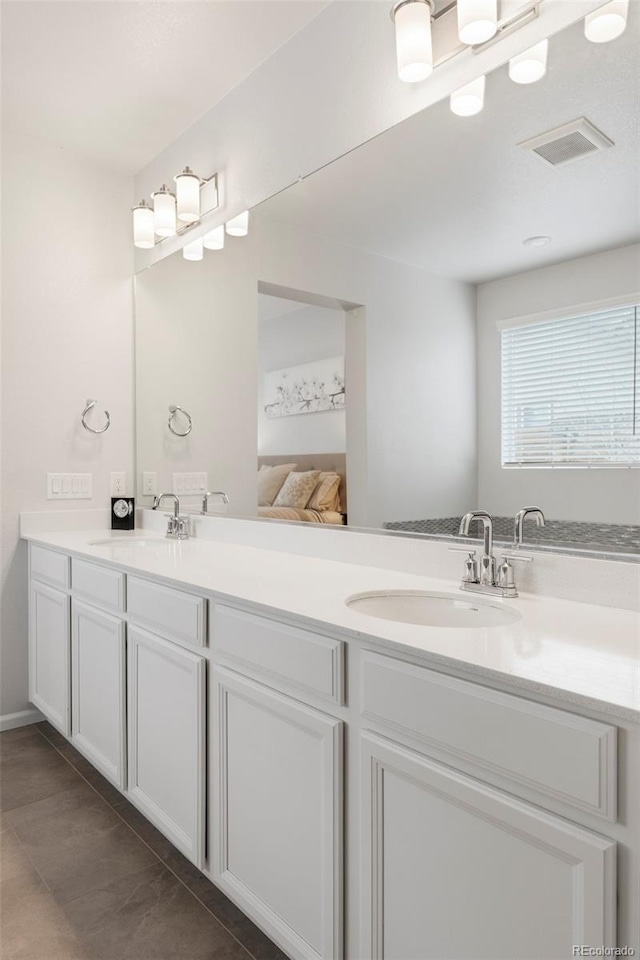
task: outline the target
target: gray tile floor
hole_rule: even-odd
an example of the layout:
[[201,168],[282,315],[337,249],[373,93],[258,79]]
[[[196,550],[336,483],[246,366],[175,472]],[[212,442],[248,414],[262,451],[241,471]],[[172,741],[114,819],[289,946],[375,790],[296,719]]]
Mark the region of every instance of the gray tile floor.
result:
[[286,960],[286,956],[219,891],[62,737],[47,723],[0,733],[0,950],[3,960],[252,960]]

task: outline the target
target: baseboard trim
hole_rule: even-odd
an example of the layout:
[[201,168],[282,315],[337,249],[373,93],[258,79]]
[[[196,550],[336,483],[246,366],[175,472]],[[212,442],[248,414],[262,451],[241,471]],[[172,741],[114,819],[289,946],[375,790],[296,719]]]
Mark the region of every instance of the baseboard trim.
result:
[[45,717],[39,710],[33,708],[0,716],[0,732],[43,721]]

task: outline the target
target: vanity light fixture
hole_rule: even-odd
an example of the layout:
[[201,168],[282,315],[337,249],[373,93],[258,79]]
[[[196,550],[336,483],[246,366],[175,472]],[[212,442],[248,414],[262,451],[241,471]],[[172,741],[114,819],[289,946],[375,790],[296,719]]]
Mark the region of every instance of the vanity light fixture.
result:
[[492,38],[496,34],[498,27],[498,17],[497,0],[457,0],[457,11],[458,35],[461,42],[468,45],[475,45],[484,43]]
[[538,81],[547,73],[548,39],[546,39],[513,58],[509,62],[509,78],[519,84],[530,84]]
[[203,259],[204,251],[203,237],[200,237],[186,244],[183,248],[183,256],[185,260],[194,261],[199,261]]
[[434,5],[433,0],[399,0],[392,9],[391,16],[395,24],[397,64],[399,79],[405,82],[413,83],[425,80],[433,71],[433,55],[431,25],[431,19]]
[[595,43],[603,43],[615,39],[625,31],[627,23],[629,0],[611,0],[607,4],[585,17],[585,35],[588,40]]
[[220,225],[208,233],[204,235],[203,240],[204,248],[208,250],[220,250],[224,248],[225,236],[225,230],[224,225]]
[[482,76],[451,93],[450,102],[450,107],[453,113],[462,117],[472,116],[481,112],[484,106],[484,99],[486,80],[486,76]]
[[175,195],[165,184],[151,195],[153,206],[143,200],[132,208],[133,220],[133,241],[135,246],[141,249],[151,249],[167,238],[182,234],[199,221],[204,214],[210,213],[219,207],[218,177],[215,173],[206,179],[198,176],[187,166],[182,172],[174,177],[176,188]]
[[226,233],[231,236],[236,237],[242,237],[248,235],[249,211],[247,210],[228,221],[225,225]]
[[156,236],[163,238],[173,236],[177,233],[176,214],[176,197],[168,188],[164,183],[159,190],[152,194],[152,198],[154,202],[154,229]]
[[176,185],[177,219],[182,222],[191,224],[200,220],[200,190],[201,182],[199,177],[193,173],[187,165],[182,173],[175,176],[174,181]]
[[154,247],[155,243],[154,218],[154,209],[143,199],[140,203],[133,208],[133,229],[134,245],[139,248],[144,249],[149,249]]

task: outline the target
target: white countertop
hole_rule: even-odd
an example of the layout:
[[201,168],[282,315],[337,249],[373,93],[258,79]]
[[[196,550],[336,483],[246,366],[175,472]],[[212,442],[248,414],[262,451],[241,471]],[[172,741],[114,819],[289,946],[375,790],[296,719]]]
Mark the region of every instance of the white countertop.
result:
[[[636,721],[640,720],[640,614],[633,611],[527,594],[512,600],[477,597],[518,611],[523,619],[507,626],[479,629],[417,626],[374,618],[348,608],[343,601],[354,593],[390,589],[458,592],[458,582],[341,562],[195,538],[180,543],[139,529],[128,534],[84,530],[25,534],[25,539],[92,560],[111,563],[126,571],[152,576],[226,599],[235,599],[335,628],[348,635],[372,639],[376,644],[420,655],[430,663],[480,677],[492,678],[513,686]],[[145,538],[149,545],[122,547],[117,540]],[[97,539],[111,539],[112,544],[90,545]],[[472,595],[460,592],[461,599]]]

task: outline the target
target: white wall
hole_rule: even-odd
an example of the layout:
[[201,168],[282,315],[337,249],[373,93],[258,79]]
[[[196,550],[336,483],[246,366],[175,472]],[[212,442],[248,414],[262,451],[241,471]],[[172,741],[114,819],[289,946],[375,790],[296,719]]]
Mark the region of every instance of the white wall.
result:
[[[167,481],[172,470],[200,470],[213,452],[215,473],[208,482],[228,491],[232,513],[255,512],[255,461],[257,446],[257,291],[259,282],[359,306],[346,314],[348,477],[349,518],[352,525],[381,526],[384,521],[444,516],[463,512],[476,497],[475,345],[475,294],[471,286],[317,238],[254,214],[249,237],[229,243],[223,252],[207,254],[201,263],[189,263],[177,255],[137,276],[138,470],[157,470]],[[166,407],[170,401],[193,407],[194,428],[190,443],[166,444]],[[169,396],[164,384],[180,381],[180,396]]]
[[[27,599],[26,546],[18,540],[18,512],[45,509],[83,509],[109,506],[109,471],[124,470],[133,481],[132,394],[132,249],[130,231],[131,180],[105,171],[58,147],[3,131],[2,183],[3,187],[3,248],[2,455],[2,668],[0,715],[22,711],[27,705]],[[94,500],[46,501],[46,471],[92,472]],[[112,412],[112,426],[106,434],[94,437],[82,429],[78,421],[87,397],[95,397]]]
[[635,245],[574,260],[480,285],[477,298],[478,334],[479,504],[490,512],[510,515],[529,503],[539,504],[550,519],[591,520],[606,523],[640,523],[640,469],[505,469],[501,467],[500,436],[500,375],[501,341],[496,325],[497,321],[556,310],[566,310],[568,314],[577,308],[610,298],[628,296],[632,299],[640,294],[640,246]]
[[316,306],[304,305],[293,312],[259,321],[258,454],[272,456],[297,454],[344,453],[346,449],[346,419],[345,409],[271,419],[264,413],[264,373],[314,361],[345,355],[345,312]]

